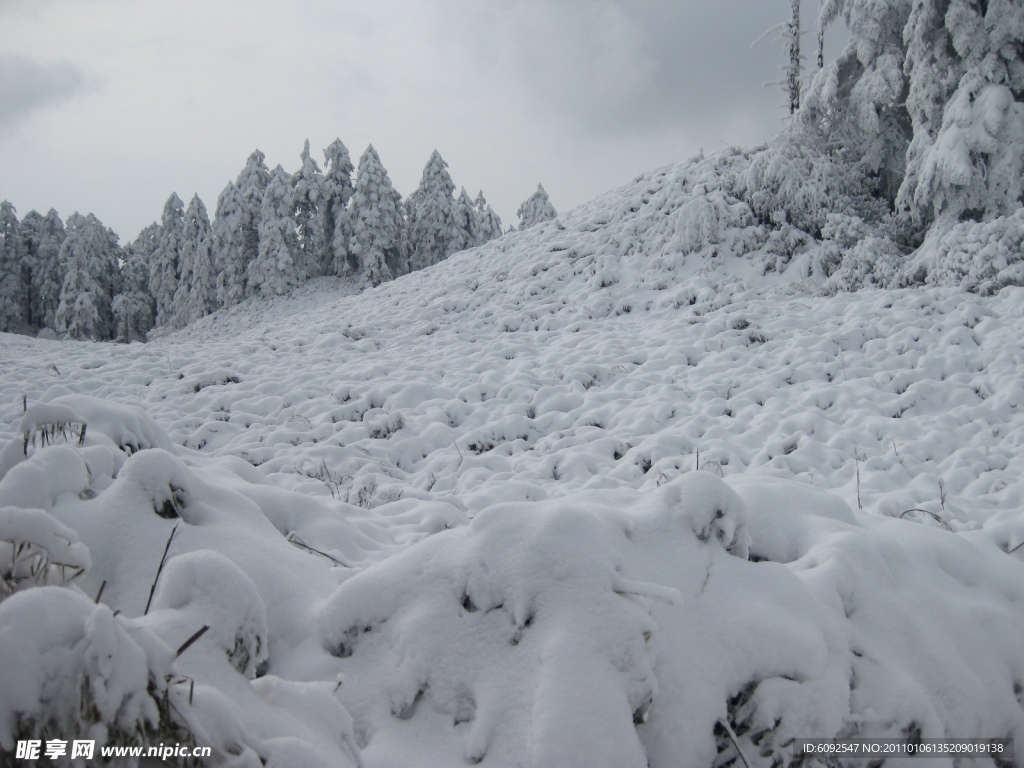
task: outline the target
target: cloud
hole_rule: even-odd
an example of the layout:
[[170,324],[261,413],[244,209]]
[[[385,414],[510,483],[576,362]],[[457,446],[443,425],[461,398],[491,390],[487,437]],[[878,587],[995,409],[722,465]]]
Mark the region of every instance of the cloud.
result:
[[11,132],[17,125],[35,111],[58,106],[84,90],[86,86],[86,78],[78,68],[67,62],[41,63],[24,56],[10,55],[0,55],[0,135]]

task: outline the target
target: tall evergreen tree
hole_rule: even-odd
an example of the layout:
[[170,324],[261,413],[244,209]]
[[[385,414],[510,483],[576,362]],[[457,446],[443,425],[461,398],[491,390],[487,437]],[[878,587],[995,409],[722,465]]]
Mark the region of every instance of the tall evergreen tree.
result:
[[348,250],[351,259],[355,261],[356,269],[374,285],[397,275],[404,265],[403,250],[403,232],[404,222],[400,195],[394,190],[388,175],[371,144],[360,158],[350,213],[351,235]]
[[480,237],[479,231],[480,227],[475,206],[465,189],[462,188],[454,206],[453,217],[453,229],[452,252],[456,252],[470,248],[476,245]]
[[448,166],[436,149],[432,154],[423,172],[420,185],[407,200],[408,225],[409,271],[415,271],[439,262],[453,252],[454,242],[454,185],[448,172]]
[[316,161],[310,156],[310,146],[307,138],[301,156],[302,168],[293,175],[291,180],[292,188],[291,192],[294,222],[297,240],[296,251],[296,267],[298,278],[304,280],[323,273],[323,263],[325,246],[322,214],[320,209],[324,206],[326,194],[325,180]]
[[59,259],[59,252],[65,236],[64,224],[57,212],[51,208],[45,217],[33,210],[22,219],[22,233],[26,251],[32,264],[30,284],[29,323],[35,329],[46,328],[55,329],[55,316],[64,275],[64,269]]
[[478,238],[475,244],[479,245],[501,236],[503,232],[501,219],[486,201],[481,190],[474,202],[478,226]]
[[22,238],[20,223],[13,204],[4,200],[0,205],[0,331],[22,330],[27,325],[27,303],[28,293],[25,276],[26,249]]
[[154,299],[156,310],[156,325],[163,326],[172,323],[174,297],[178,287],[180,276],[180,260],[183,237],[184,219],[184,206],[182,200],[173,192],[165,205],[156,249],[149,264],[150,271],[149,290]]
[[340,139],[336,139],[325,150],[324,198],[321,210],[321,223],[325,249],[321,259],[324,274],[342,274],[347,268],[348,255],[347,250],[350,233],[347,221],[348,208],[353,192],[352,174],[354,169],[348,150]]
[[[247,276],[251,264],[258,256],[260,248],[260,225],[262,218],[263,203],[266,189],[270,180],[270,173],[264,161],[266,155],[256,148],[249,156],[235,183],[242,199],[242,207],[239,225],[242,250],[239,260],[245,267]],[[251,286],[246,283],[244,295],[249,296],[258,292],[258,286]]]
[[143,230],[137,238],[123,249],[121,290],[111,303],[115,327],[114,338],[122,342],[145,341],[147,332],[155,326],[155,305],[149,291],[149,261],[156,250],[160,233],[160,225],[153,223]]
[[291,190],[291,176],[278,165],[272,173],[264,195],[259,226],[259,248],[257,258],[248,265],[248,284],[250,289],[260,295],[280,295],[285,293],[300,281],[296,263],[297,240],[293,224]]
[[217,265],[216,286],[217,303],[221,306],[230,306],[242,301],[247,294],[247,240],[245,226],[247,219],[247,212],[245,200],[237,185],[230,181],[218,198],[215,219],[211,227],[212,243],[212,260]]
[[543,222],[551,220],[557,216],[557,212],[551,203],[547,194],[540,182],[536,191],[520,205],[517,214],[520,220],[519,229],[524,230]]
[[74,339],[102,340],[112,338],[114,329],[112,306],[114,295],[120,292],[120,275],[117,267],[121,256],[117,235],[107,228],[92,214],[85,216],[75,213],[68,219],[65,239],[61,249],[60,258],[67,266],[55,319],[57,331]]
[[195,194],[184,216],[180,260],[180,278],[174,299],[172,325],[181,327],[210,313],[216,308],[216,276],[212,256],[212,240],[210,224],[205,206],[199,196]]

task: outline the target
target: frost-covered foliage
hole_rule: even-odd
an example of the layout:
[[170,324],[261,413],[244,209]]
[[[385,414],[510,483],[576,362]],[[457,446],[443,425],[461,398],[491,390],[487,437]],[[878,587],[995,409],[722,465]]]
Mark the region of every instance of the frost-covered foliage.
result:
[[968,221],[959,223],[945,231],[939,230],[926,241],[917,254],[912,268],[927,282],[942,285],[957,285],[968,290],[989,294],[1009,285],[1024,285],[1024,209],[1018,209],[1013,215],[999,217],[987,222]]
[[262,295],[281,295],[298,283],[299,277],[297,270],[298,242],[292,219],[293,203],[291,193],[291,178],[280,165],[272,172],[264,194],[259,221],[259,247],[256,259],[247,265],[247,287],[249,291]]
[[519,219],[519,230],[528,229],[536,225],[553,219],[557,216],[557,212],[551,202],[542,184],[539,183],[536,191],[521,204],[517,212]]
[[173,316],[173,305],[180,278],[180,257],[183,241],[184,217],[184,204],[176,193],[172,193],[165,205],[161,220],[160,229],[156,247],[149,261],[150,277],[149,282],[150,292],[153,297],[156,310],[156,325],[166,325],[171,323]]
[[501,219],[486,201],[482,191],[479,191],[474,203],[476,211],[478,240],[474,245],[479,245],[501,236],[503,232]]
[[324,258],[325,241],[324,224],[321,210],[327,203],[326,181],[316,161],[311,157],[308,138],[300,157],[302,166],[291,178],[292,189],[291,194],[296,240],[296,268],[299,281],[322,274],[322,265]]
[[115,298],[112,304],[115,326],[115,339],[122,342],[145,341],[147,332],[155,326],[155,308],[152,296],[148,290],[149,278],[149,264],[159,241],[160,226],[154,223],[141,232],[137,239],[124,248],[124,260],[121,271],[122,279],[120,292]]
[[453,213],[453,220],[454,234],[451,248],[453,253],[475,246],[481,239],[480,226],[475,205],[463,187],[456,201]]
[[351,233],[346,251],[346,270],[364,275],[373,286],[405,271],[406,264],[404,257],[404,224],[400,195],[395,191],[375,149],[370,144],[360,159],[351,206],[347,218],[347,230]]
[[435,149],[424,169],[419,187],[406,200],[409,271],[415,271],[440,262],[454,252],[455,242],[454,212],[455,204],[454,194],[455,186],[448,172],[448,165]]
[[0,330],[8,331],[19,328],[26,322],[27,304],[27,287],[23,279],[25,256],[25,246],[21,233],[21,226],[14,207],[9,201],[3,201],[0,205]]
[[205,206],[199,196],[194,195],[184,215],[179,263],[179,281],[172,306],[171,326],[181,327],[212,312],[217,307],[216,286],[217,277],[213,260],[211,227]]
[[323,234],[324,248],[322,269],[325,274],[342,274],[347,264],[347,251],[349,234],[347,219],[349,202],[354,192],[352,174],[355,169],[345,144],[338,137],[324,150],[325,168],[323,183],[324,200],[320,210],[321,226]]
[[44,217],[31,210],[21,222],[31,271],[30,324],[35,328],[55,328],[55,317],[65,270],[60,260],[60,249],[65,237],[64,224],[58,213],[52,207]]
[[55,321],[57,332],[73,339],[111,339],[114,334],[114,320],[112,312],[112,303],[115,295],[120,292],[121,276],[118,267],[121,252],[116,234],[106,227],[93,215],[83,216],[77,213],[68,218],[65,237],[58,258],[65,270]]
[[213,256],[218,266],[217,275],[217,301],[222,306],[228,307],[241,302],[248,292],[246,278],[248,265],[246,244],[247,242],[245,224],[248,219],[245,199],[235,182],[229,182],[218,198],[214,222],[211,226],[211,234],[213,241],[212,250]]

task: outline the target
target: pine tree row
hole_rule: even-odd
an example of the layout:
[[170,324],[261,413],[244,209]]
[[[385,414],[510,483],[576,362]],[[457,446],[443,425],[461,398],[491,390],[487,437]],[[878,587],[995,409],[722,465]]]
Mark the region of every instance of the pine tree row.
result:
[[[325,171],[311,158],[308,140],[301,155],[302,168],[290,175],[280,166],[269,170],[262,152],[254,150],[237,178],[220,193],[212,223],[202,199],[195,195],[187,207],[175,193],[166,202],[160,222],[152,224],[122,249],[115,234],[92,215],[73,214],[65,224],[53,209],[44,217],[32,210],[19,222],[13,206],[5,201],[0,208],[0,331],[37,332],[79,339],[143,340],[153,327],[181,327],[216,310],[255,296],[280,295],[309,278],[327,275],[358,277],[374,285],[436,263],[461,250],[479,245],[502,234],[502,222],[480,193],[473,201],[463,188],[457,197],[445,162],[435,150],[424,170],[419,188],[403,202],[374,148],[368,147],[355,169],[344,144],[336,139],[325,151]],[[520,209],[521,229],[556,216],[542,187]]]

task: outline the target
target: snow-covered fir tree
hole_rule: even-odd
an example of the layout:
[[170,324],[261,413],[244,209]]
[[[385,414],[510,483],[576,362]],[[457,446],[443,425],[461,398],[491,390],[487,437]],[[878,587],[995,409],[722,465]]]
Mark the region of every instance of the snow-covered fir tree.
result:
[[60,248],[65,236],[64,224],[58,213],[52,207],[45,216],[31,210],[22,220],[22,234],[29,259],[32,265],[30,290],[29,323],[35,329],[47,328],[55,329],[55,316],[65,271],[59,259]]
[[455,246],[454,217],[454,184],[448,172],[448,165],[435,149],[424,169],[419,187],[410,195],[406,203],[408,227],[409,271],[415,271],[439,262],[452,253]]
[[75,213],[67,221],[65,238],[59,258],[67,266],[55,319],[56,331],[76,340],[102,340],[112,338],[114,329],[112,306],[114,295],[120,292],[120,274],[118,266],[121,255],[117,235],[107,228],[92,214],[85,216]]
[[475,206],[465,189],[462,188],[456,202],[453,213],[453,228],[452,251],[457,252],[475,246],[480,240],[480,227]]
[[217,266],[216,285],[217,303],[222,306],[231,306],[243,300],[247,294],[247,231],[244,224],[248,219],[245,199],[235,182],[229,182],[219,196],[214,221],[211,226],[212,246],[212,257]]
[[324,197],[320,213],[324,244],[324,252],[322,256],[322,271],[326,274],[341,275],[347,270],[348,260],[347,249],[350,235],[348,223],[348,208],[353,192],[352,176],[354,169],[349,152],[344,143],[339,139],[334,140],[324,151],[325,167],[323,182]]
[[552,220],[557,216],[557,212],[551,203],[543,185],[539,183],[536,191],[521,204],[517,212],[519,219],[519,229],[524,230],[546,221]]
[[261,295],[282,295],[298,283],[300,279],[296,263],[298,244],[293,221],[293,204],[291,196],[291,177],[281,166],[277,166],[272,173],[264,195],[259,226],[259,247],[256,259],[248,264],[248,284],[250,292]]
[[475,245],[480,245],[493,239],[499,237],[503,234],[502,223],[500,218],[487,202],[482,191],[479,191],[474,203],[476,214],[478,239]]
[[403,230],[405,223],[403,218],[401,197],[393,187],[387,172],[371,144],[360,158],[348,219],[352,231],[347,249],[350,269],[359,273],[374,285],[397,276],[406,263],[403,252]]
[[121,270],[121,290],[111,303],[115,327],[114,336],[115,340],[126,343],[146,340],[146,334],[154,327],[155,309],[153,298],[149,292],[149,262],[159,243],[160,225],[153,223],[143,230],[135,240],[123,249],[123,264]]
[[0,330],[5,331],[20,330],[27,325],[28,286],[25,279],[26,251],[16,210],[9,201],[3,201],[0,205]]
[[907,176],[899,199],[915,221],[941,220],[946,227],[964,219],[985,221],[1014,212],[1024,202],[1024,5],[1016,0],[919,0],[911,12],[905,37],[910,41],[905,66],[910,82],[907,104],[913,123],[914,137],[908,152]]
[[[235,182],[241,197],[242,205],[239,224],[241,245],[240,263],[244,264],[247,276],[252,262],[257,258],[259,251],[260,226],[262,215],[265,192],[270,180],[270,172],[266,166],[264,153],[257,149],[250,154],[245,165]],[[245,283],[245,297],[258,293],[258,287]],[[216,253],[215,260],[220,256]]]
[[159,327],[172,323],[174,298],[178,287],[180,275],[180,258],[183,239],[184,217],[184,204],[175,192],[171,194],[164,207],[156,249],[152,255],[149,265],[150,272],[149,289],[154,300],[156,311],[156,323]]
[[175,294],[171,324],[176,327],[181,327],[212,312],[217,307],[216,290],[216,272],[212,256],[212,241],[211,228],[205,206],[199,196],[194,195],[184,216],[180,257],[179,283]]
[[322,212],[326,197],[325,180],[316,161],[311,157],[308,138],[300,157],[303,166],[291,177],[294,225],[297,239],[296,252],[296,267],[299,279],[303,280],[323,274],[323,255],[325,247]]

